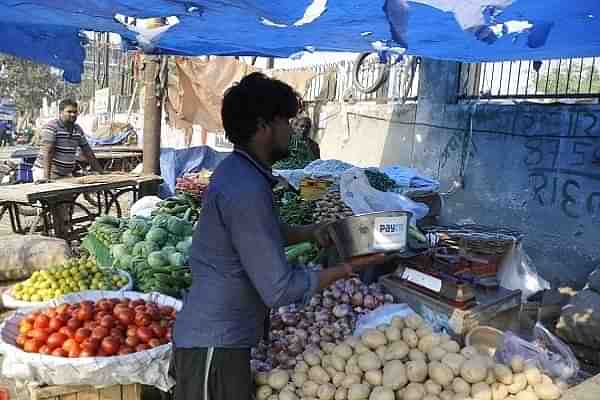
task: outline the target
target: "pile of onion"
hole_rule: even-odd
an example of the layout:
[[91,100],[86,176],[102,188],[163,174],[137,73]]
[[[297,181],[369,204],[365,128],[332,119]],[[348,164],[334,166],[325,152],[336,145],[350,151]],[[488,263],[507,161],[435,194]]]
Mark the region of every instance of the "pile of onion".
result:
[[393,303],[393,296],[384,293],[382,288],[379,284],[365,285],[357,278],[338,281],[328,288],[312,297],[308,304],[304,306],[292,305],[273,310],[270,317],[270,325],[269,340],[262,340],[257,347],[252,350],[252,368],[256,371],[268,371],[274,368],[293,369],[296,363],[296,357],[307,349],[312,347],[319,348],[322,343],[337,343],[347,336],[352,335],[358,318],[362,315],[386,303]]

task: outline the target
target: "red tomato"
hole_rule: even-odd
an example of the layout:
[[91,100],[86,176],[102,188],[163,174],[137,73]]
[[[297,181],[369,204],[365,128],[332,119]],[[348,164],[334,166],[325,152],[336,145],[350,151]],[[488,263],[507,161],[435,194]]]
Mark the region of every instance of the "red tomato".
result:
[[160,340],[160,344],[162,345],[167,344],[171,341],[169,340],[168,340],[165,338],[161,338]]
[[152,322],[150,326],[153,332],[155,337],[160,339],[160,338],[164,337],[166,333],[166,329],[161,326],[160,325],[160,324],[156,322]]
[[124,330],[120,327],[115,327],[110,330],[110,336],[121,338],[123,338],[124,339],[126,335],[125,334]]
[[52,349],[54,349],[58,347],[62,347],[64,343],[69,337],[66,335],[60,332],[55,332],[50,335],[47,340],[47,345]]
[[28,337],[33,339],[37,339],[45,343],[48,338],[49,334],[47,330],[43,329],[36,328],[31,330],[30,330],[27,335]]
[[134,348],[127,346],[121,346],[118,352],[119,355],[125,355],[130,354],[135,352]]
[[45,344],[44,342],[37,339],[27,339],[24,345],[24,351],[26,352],[37,353],[41,347]]
[[130,302],[130,306],[134,308],[140,305],[144,305],[147,303],[142,299],[136,299]]
[[135,317],[135,324],[139,327],[141,327],[150,325],[151,321],[149,314],[145,313],[137,313]]
[[76,319],[83,322],[84,321],[89,321],[93,319],[93,311],[92,307],[88,306],[83,306],[78,309],[78,310],[76,314]]
[[91,351],[83,349],[80,353],[79,356],[80,357],[94,357],[96,356],[96,352]]
[[21,322],[19,328],[19,333],[22,334],[26,335],[32,328],[33,330],[33,323],[29,322],[31,321],[24,320],[22,321]]
[[106,328],[101,326],[98,326],[92,330],[92,334],[91,337],[101,340],[105,337],[108,336],[110,331]]
[[173,307],[169,306],[161,306],[160,309],[160,314],[165,317],[169,317],[172,313],[174,311]]
[[69,353],[71,349],[75,347],[79,348],[79,344],[72,338],[69,338],[64,342],[62,347],[65,352]]
[[137,326],[135,325],[131,325],[127,327],[126,335],[129,336],[137,336]]
[[101,299],[97,305],[97,309],[98,309],[101,311],[108,312],[112,313],[114,306],[114,305],[110,300],[104,299],[102,301]]
[[56,308],[58,315],[65,316],[69,314],[69,311],[70,305],[65,303],[60,305]]
[[24,345],[27,340],[28,339],[26,335],[20,334],[16,337],[16,342],[17,346],[23,348]]
[[150,347],[146,344],[142,344],[144,343],[140,344],[135,348],[136,352],[139,352],[144,351],[150,349]]
[[125,340],[125,344],[130,347],[134,348],[141,343],[140,339],[136,336],[128,336]]
[[51,332],[55,332],[57,331],[66,324],[67,320],[63,317],[59,315],[55,317],[50,319],[49,326],[48,330]]
[[103,339],[101,343],[101,349],[108,355],[112,355],[116,354],[119,350],[120,346],[120,342],[116,338],[109,336]]
[[98,322],[100,322],[100,320],[106,316],[112,315],[111,314],[105,311],[98,311],[94,316],[94,320]]
[[137,335],[140,340],[145,343],[148,343],[150,339],[152,339],[154,335],[153,331],[148,327],[139,327],[137,330]]
[[50,319],[55,318],[57,316],[57,312],[55,308],[53,307],[51,307],[47,309],[45,313]]
[[81,343],[86,339],[91,336],[92,332],[90,329],[86,328],[80,328],[75,332],[74,339],[79,343]]
[[97,352],[96,356],[99,357],[105,357],[110,355],[105,352],[101,347]]
[[50,319],[47,315],[41,314],[36,317],[34,324],[34,328],[48,329],[49,325]]
[[80,356],[81,350],[79,345],[77,344],[76,344],[69,350],[68,355],[68,357],[71,358],[76,358]]
[[172,341],[172,329],[170,328],[168,329],[167,330],[167,331],[165,335],[165,339],[169,341],[169,342]]
[[41,354],[45,355],[49,355],[51,354],[51,350],[49,346],[47,345],[43,345],[39,348],[38,353]]
[[100,321],[100,325],[108,329],[111,329],[114,325],[114,318],[110,315],[105,315]]
[[114,309],[113,310],[113,315],[116,317],[119,313],[124,311],[131,310],[126,304],[118,303],[120,304],[115,305]]
[[159,321],[160,319],[160,314],[159,310],[155,308],[147,307],[146,313],[152,321]]
[[72,318],[68,320],[66,325],[74,330],[76,330],[82,326],[83,324],[81,321],[75,318]]
[[152,348],[154,348],[160,346],[160,340],[156,338],[153,338],[148,341],[148,345]]
[[121,301],[121,299],[117,298],[111,298],[107,300],[112,303],[113,307],[120,303]]
[[29,315],[24,318],[33,325],[34,324],[36,319],[41,313],[40,311],[35,311],[29,314]]
[[133,324],[135,320],[135,312],[128,308],[127,309],[117,312],[115,310],[115,316],[116,318],[122,325],[127,326]]
[[134,307],[134,312],[135,310],[136,314],[138,313],[145,312],[146,310],[146,309],[145,305],[138,305]]
[[86,339],[80,344],[80,348],[89,352],[93,352],[93,353],[97,352],[97,351],[100,346],[101,340],[96,338],[90,337]]
[[67,336],[68,338],[72,338],[75,334],[75,329],[72,328],[68,326],[64,326],[60,328],[58,332],[63,334]]
[[55,349],[54,349],[51,354],[51,355],[61,357],[67,357],[68,355],[68,354],[65,350],[60,347]]
[[92,309],[94,308],[94,304],[96,304],[92,301],[88,300],[84,301],[83,300],[80,304],[83,306],[84,305],[91,307]]

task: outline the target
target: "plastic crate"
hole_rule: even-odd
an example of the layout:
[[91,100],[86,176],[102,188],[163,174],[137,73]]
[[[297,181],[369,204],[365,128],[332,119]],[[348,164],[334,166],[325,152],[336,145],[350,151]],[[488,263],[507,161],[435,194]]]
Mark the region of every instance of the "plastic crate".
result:
[[33,182],[32,170],[33,164],[33,163],[21,162],[18,166],[16,171],[16,175],[15,179],[17,183],[26,183]]

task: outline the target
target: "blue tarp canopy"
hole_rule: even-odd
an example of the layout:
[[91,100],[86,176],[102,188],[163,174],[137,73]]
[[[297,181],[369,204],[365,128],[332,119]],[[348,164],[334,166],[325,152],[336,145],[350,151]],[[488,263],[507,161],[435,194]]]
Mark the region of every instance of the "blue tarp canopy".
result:
[[[409,54],[469,62],[589,56],[600,55],[600,0],[290,0],[204,0],[200,1],[164,0],[73,0],[67,1],[45,0],[0,0],[0,51],[54,66],[64,70],[65,79],[76,82],[80,79],[84,54],[80,32],[84,30],[119,33],[128,46],[141,47],[147,52],[161,54],[198,55],[249,55],[285,57],[306,49],[321,51],[371,51],[374,42],[405,47]],[[117,16],[142,18],[176,16],[180,21],[161,34],[153,37],[135,32],[119,21]]]

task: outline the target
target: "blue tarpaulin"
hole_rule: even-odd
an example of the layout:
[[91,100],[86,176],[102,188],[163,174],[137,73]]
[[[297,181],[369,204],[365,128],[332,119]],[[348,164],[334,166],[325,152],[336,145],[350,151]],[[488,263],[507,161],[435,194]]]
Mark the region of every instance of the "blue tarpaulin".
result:
[[208,146],[199,146],[185,149],[162,148],[160,154],[160,160],[161,176],[164,181],[160,189],[160,197],[165,198],[175,195],[176,178],[191,172],[197,172],[203,169],[214,170],[221,161],[231,153],[225,152],[219,152]]
[[[333,51],[365,51],[373,49],[374,44],[406,47],[409,54],[469,62],[595,56],[600,55],[600,0],[346,0],[227,0],[223,1],[141,0],[73,0],[66,2],[51,0],[0,0],[0,51],[52,65],[64,70],[66,80],[79,81],[84,54],[80,32],[84,30],[120,33],[126,45],[142,47],[144,51],[161,54],[198,55],[249,55],[287,57],[302,50]],[[175,16],[180,21],[156,36],[136,32],[119,21],[117,16],[144,18]]]

